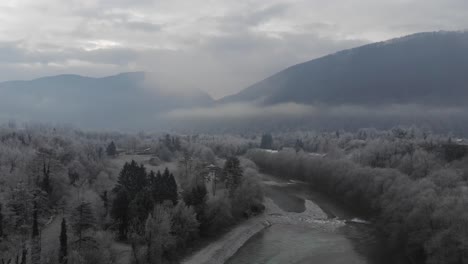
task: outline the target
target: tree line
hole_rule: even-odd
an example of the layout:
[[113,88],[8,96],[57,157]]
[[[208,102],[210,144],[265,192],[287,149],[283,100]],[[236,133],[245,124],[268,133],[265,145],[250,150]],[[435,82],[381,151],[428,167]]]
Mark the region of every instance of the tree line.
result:
[[[407,131],[394,130],[357,141],[351,138],[345,140],[336,135],[329,134],[325,136],[331,142],[340,142],[334,146],[340,150],[340,155],[317,156],[303,151],[297,151],[291,148],[275,153],[259,150],[250,150],[247,156],[265,171],[289,179],[293,178],[309,182],[315,188],[372,217],[381,231],[386,235],[388,244],[397,252],[403,252],[415,263],[437,263],[458,264],[468,262],[468,157],[459,154],[457,147],[445,137],[438,138],[426,135],[413,135]],[[336,153],[335,148],[329,148],[330,153]]]

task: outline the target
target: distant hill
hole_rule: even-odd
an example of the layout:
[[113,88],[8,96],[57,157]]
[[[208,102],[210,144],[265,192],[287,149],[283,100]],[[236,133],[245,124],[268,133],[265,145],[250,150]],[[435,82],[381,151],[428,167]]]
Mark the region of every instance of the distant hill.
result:
[[179,108],[202,106],[209,106],[214,102],[209,95],[200,91],[196,91],[183,95],[173,93],[155,86],[147,81],[147,73],[141,72],[132,72],[101,78],[93,78],[76,75],[63,75],[48,77],[27,81],[12,81],[0,83],[0,120],[14,119],[20,121],[29,121],[63,123],[67,123],[86,128],[133,129],[141,129],[153,126],[158,114],[172,109]]
[[218,103],[247,102],[259,102],[265,104],[272,104],[290,102],[309,104],[316,103],[334,105],[348,104],[357,105],[408,104],[418,104],[444,106],[465,105],[468,101],[468,32],[435,32],[431,33],[421,33],[343,51],[317,59],[293,66],[278,73],[245,89],[237,94],[222,98]]

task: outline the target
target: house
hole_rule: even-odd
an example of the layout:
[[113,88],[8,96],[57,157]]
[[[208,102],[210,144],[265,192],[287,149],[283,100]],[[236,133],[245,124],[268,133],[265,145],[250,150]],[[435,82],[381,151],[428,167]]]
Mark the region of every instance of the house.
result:
[[136,154],[139,155],[147,155],[152,154],[152,148],[150,147],[148,148],[140,149],[136,151]]

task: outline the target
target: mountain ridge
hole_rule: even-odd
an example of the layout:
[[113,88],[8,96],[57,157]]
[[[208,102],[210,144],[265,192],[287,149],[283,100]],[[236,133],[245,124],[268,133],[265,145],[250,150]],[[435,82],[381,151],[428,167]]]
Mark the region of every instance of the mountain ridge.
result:
[[0,120],[13,119],[25,121],[71,123],[90,128],[98,128],[125,129],[129,127],[148,127],[150,123],[155,123],[158,116],[173,109],[212,106],[213,100],[207,93],[200,91],[193,91],[188,94],[169,93],[167,87],[160,87],[146,79],[147,72],[128,72],[114,75],[96,78],[72,74],[67,74],[43,77],[30,80],[8,81],[0,83]]
[[[217,103],[256,102],[263,104],[272,104],[290,102],[310,104],[385,104],[427,103],[431,104],[456,105],[462,104],[468,97],[468,93],[465,88],[468,84],[468,56],[468,33],[464,31],[441,31],[437,32],[424,32],[353,48],[294,65],[246,88],[238,93],[221,98]],[[441,93],[442,87],[448,90],[449,94]],[[354,93],[358,93],[362,98],[357,98]],[[372,88],[377,86],[384,86],[381,88]],[[447,99],[441,103],[440,99]]]

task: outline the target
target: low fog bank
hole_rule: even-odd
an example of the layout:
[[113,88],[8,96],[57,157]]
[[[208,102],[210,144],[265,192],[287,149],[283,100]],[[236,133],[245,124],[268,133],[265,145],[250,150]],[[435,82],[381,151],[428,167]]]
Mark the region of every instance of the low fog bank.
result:
[[80,111],[47,111],[25,112],[20,109],[12,116],[10,111],[0,111],[0,123],[6,123],[13,120],[19,123],[44,123],[74,127],[85,130],[100,131],[113,131],[130,132],[149,131],[156,132],[171,131],[185,133],[245,133],[282,132],[304,130],[332,131],[339,130],[355,131],[361,128],[372,127],[379,129],[387,129],[397,126],[416,126],[441,133],[451,132],[455,135],[468,136],[468,107],[454,107],[450,108],[432,107],[413,104],[401,105],[388,105],[376,107],[345,105],[338,106],[322,105],[307,105],[288,103],[269,106],[242,103],[220,105],[212,107],[178,108],[174,110],[156,111],[148,108],[135,106],[130,112],[127,107],[120,107],[116,105],[106,111],[94,108]]
[[195,132],[254,132],[299,130],[303,129],[334,130],[342,129],[353,130],[365,127],[373,127],[381,129],[385,129],[400,125],[414,125],[440,132],[450,132],[461,135],[468,135],[468,107],[432,107],[414,104],[401,104],[377,106],[367,106],[345,105],[338,106],[324,105],[306,105],[290,103],[268,106],[240,103],[234,104],[219,105],[215,107],[184,109],[173,110],[165,114],[163,120],[174,129]]

